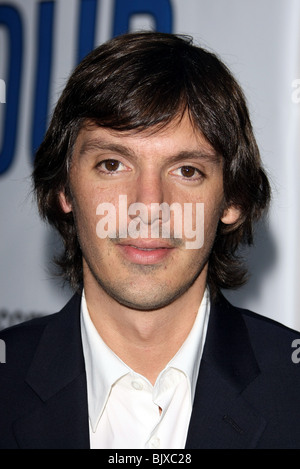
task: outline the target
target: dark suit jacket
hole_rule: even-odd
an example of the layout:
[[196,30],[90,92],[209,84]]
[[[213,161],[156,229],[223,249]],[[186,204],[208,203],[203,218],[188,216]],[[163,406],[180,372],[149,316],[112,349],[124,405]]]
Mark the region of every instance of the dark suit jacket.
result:
[[[186,448],[300,448],[300,364],[293,363],[291,356],[293,351],[292,340],[300,338],[300,334],[264,317],[231,306],[222,296],[212,306],[206,341],[200,368]],[[0,336],[6,342],[6,363],[0,363],[0,448],[66,449],[79,448],[89,448],[89,436],[86,379],[80,329],[80,295],[75,295],[61,312],[30,321],[3,331]]]

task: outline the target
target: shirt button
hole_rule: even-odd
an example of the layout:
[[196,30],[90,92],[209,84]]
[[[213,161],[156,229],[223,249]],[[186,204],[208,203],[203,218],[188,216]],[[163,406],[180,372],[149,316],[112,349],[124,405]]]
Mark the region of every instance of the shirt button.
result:
[[153,448],[159,448],[160,446],[160,439],[157,437],[153,437],[150,441],[150,447]]
[[140,381],[134,380],[136,381],[132,381],[131,384],[133,388],[137,390],[141,390],[143,389],[143,385],[141,381]]

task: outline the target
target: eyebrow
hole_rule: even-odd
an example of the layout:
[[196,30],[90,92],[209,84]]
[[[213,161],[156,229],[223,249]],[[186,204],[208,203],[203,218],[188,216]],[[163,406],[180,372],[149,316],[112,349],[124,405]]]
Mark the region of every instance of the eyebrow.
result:
[[133,157],[136,155],[129,148],[123,145],[115,143],[109,143],[99,139],[91,139],[93,140],[88,140],[84,142],[80,148],[79,153],[80,156],[82,156],[89,152],[102,150],[107,151],[109,151],[117,153],[122,154],[129,157]]
[[[79,155],[82,156],[91,152],[96,151],[109,151],[113,153],[117,153],[126,157],[131,158],[136,160],[137,158],[136,153],[126,146],[118,143],[106,142],[102,140],[98,139],[92,139],[90,140],[84,141],[79,150]],[[198,159],[210,163],[217,165],[222,161],[221,155],[212,148],[204,148],[206,149],[183,150],[178,153],[174,155],[169,157],[169,161],[173,164],[187,159]]]

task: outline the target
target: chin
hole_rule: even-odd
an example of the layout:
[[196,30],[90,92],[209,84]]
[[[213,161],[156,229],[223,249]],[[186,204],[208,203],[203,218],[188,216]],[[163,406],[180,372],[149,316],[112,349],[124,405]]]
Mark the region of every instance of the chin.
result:
[[[106,289],[107,294],[121,305],[127,307],[131,309],[142,311],[152,311],[160,309],[170,305],[185,293],[190,287],[192,282],[190,284],[182,286],[174,291],[166,292],[166,288],[162,285],[153,291],[149,292],[145,292],[145,289],[140,289],[138,293],[135,292],[129,293],[128,289],[121,292],[114,289]],[[161,295],[157,294],[161,292]]]

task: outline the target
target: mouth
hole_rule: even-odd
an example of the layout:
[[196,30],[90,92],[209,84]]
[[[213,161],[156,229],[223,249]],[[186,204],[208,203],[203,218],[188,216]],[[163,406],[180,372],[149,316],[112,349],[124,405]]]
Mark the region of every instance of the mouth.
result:
[[136,240],[117,244],[118,249],[119,249],[124,257],[131,262],[137,264],[146,265],[150,265],[157,264],[168,258],[175,248],[171,245],[160,240]]

